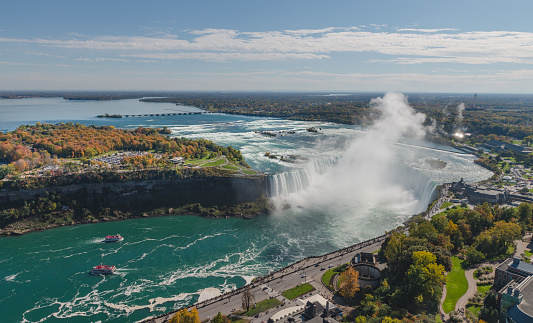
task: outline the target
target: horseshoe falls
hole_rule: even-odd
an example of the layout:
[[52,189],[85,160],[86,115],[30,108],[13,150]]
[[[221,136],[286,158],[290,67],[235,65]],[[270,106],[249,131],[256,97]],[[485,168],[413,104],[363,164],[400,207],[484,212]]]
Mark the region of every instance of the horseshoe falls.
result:
[[[406,128],[393,128],[387,118],[374,129],[320,122],[310,122],[232,115],[212,114],[112,119],[104,120],[94,117],[102,112],[126,114],[127,110],[140,114],[176,107],[171,104],[142,103],[137,100],[125,100],[108,102],[68,101],[56,98],[16,100],[17,104],[25,107],[22,113],[13,107],[8,119],[0,120],[0,131],[12,131],[17,125],[36,123],[26,118],[35,111],[41,111],[40,122],[76,122],[88,125],[111,124],[118,128],[155,127],[169,127],[173,136],[209,139],[218,144],[240,149],[246,161],[254,168],[269,174],[271,196],[278,207],[274,212],[249,220],[237,219],[210,219],[193,216],[173,216],[148,218],[65,227],[13,237],[0,237],[0,310],[4,322],[54,322],[66,319],[70,322],[102,321],[109,322],[138,321],[244,285],[253,278],[308,256],[323,254],[381,234],[401,224],[413,214],[424,210],[434,197],[436,185],[464,178],[468,183],[490,178],[491,173],[473,163],[474,156],[463,154],[451,148],[425,141],[421,136],[409,136],[420,131],[418,116],[408,114]],[[116,265],[117,275],[102,277],[87,275],[91,268],[101,263]],[[126,240],[116,244],[99,244],[104,235],[120,233]],[[445,162],[445,168],[434,169],[428,162],[429,158]],[[10,100],[0,100],[0,109],[15,104]],[[277,133],[276,137],[264,136],[259,131]],[[317,134],[305,130],[310,127],[318,129]],[[382,106],[383,115],[393,114]],[[180,107],[194,112],[194,107]],[[279,158],[268,158],[266,152]],[[392,115],[397,124],[398,116]]]

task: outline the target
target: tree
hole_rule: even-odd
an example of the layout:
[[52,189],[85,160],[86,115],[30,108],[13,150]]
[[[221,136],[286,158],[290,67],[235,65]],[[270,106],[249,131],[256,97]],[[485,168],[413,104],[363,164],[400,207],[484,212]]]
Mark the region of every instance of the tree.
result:
[[423,239],[425,239],[432,243],[434,243],[437,239],[437,233],[438,233],[434,226],[433,227],[432,223],[426,220],[422,220],[418,223],[412,222],[410,227],[409,230],[409,236],[417,237]]
[[391,236],[389,240],[384,253],[387,260],[388,266],[392,269],[396,269],[400,262],[403,251],[407,249],[404,244],[406,238],[406,234],[394,232]]
[[347,267],[349,268],[340,274],[339,280],[340,286],[339,293],[344,297],[349,298],[353,298],[356,292],[360,290],[359,286],[358,281],[359,272],[354,270],[353,267]]
[[[525,223],[527,225],[531,224],[532,216],[533,212],[532,205],[528,203],[521,203],[518,208],[517,210],[517,214],[521,222]],[[528,190],[525,186],[526,192],[528,192]]]
[[171,318],[170,323],[200,323],[199,315],[197,310],[196,308],[192,308],[190,312],[185,308],[184,308],[179,311]]
[[222,315],[221,312],[217,312],[219,313],[214,317],[213,316],[212,322],[215,323],[230,323],[230,319],[226,316]]
[[413,263],[408,270],[406,278],[410,293],[414,298],[417,305],[421,306],[436,302],[440,299],[442,291],[441,288],[445,281],[444,270],[444,266],[436,264],[436,256],[427,251],[417,251],[412,254]]
[[493,255],[506,253],[510,244],[521,236],[521,229],[519,225],[514,223],[510,223],[503,221],[497,221],[492,228],[484,231],[477,236],[474,246],[479,250],[483,252],[487,255]]
[[255,296],[251,288],[249,287],[243,291],[242,300],[242,307],[246,309],[246,312],[248,312],[251,306],[254,304]]
[[471,246],[467,248],[466,253],[466,260],[468,265],[472,265],[480,263],[484,261],[485,257],[485,255],[480,251]]

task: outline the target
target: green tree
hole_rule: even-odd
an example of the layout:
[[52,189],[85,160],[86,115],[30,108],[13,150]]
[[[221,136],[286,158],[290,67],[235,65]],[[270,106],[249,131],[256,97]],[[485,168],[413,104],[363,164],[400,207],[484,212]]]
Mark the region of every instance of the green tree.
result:
[[411,223],[411,225],[409,229],[409,235],[415,237],[428,240],[429,242],[433,243],[437,240],[437,236],[438,232],[432,224],[432,223],[426,220],[421,220],[420,222],[416,223],[415,222]]
[[391,236],[389,240],[384,253],[388,263],[388,265],[391,269],[396,270],[400,262],[402,256],[402,252],[407,249],[405,245],[406,235],[401,233],[394,232]]
[[230,323],[231,321],[228,317],[221,314],[221,312],[217,312],[219,313],[214,317],[213,316],[212,322],[215,323]]
[[532,205],[529,203],[522,203],[518,206],[517,210],[517,214],[520,221],[527,225],[530,225],[532,220],[533,210]]
[[441,288],[445,281],[444,270],[444,266],[436,264],[436,257],[432,253],[425,251],[419,251],[412,254],[413,263],[409,268],[406,278],[406,282],[410,293],[414,298],[416,304],[422,307],[426,305],[431,305],[439,301],[442,293]]

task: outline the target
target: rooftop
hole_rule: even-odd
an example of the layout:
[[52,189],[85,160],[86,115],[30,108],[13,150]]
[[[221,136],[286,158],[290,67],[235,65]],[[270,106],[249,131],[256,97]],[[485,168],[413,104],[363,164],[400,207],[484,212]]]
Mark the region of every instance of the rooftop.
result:
[[533,264],[527,263],[523,261],[522,262],[520,258],[514,257],[516,258],[513,258],[512,262],[508,263],[508,268],[511,269],[511,268],[523,273],[525,273],[529,275],[533,275]]
[[510,307],[508,310],[510,316],[517,322],[531,322],[533,319],[533,279],[530,279],[524,282],[524,286],[521,286],[520,293],[523,297],[521,302],[518,305]]

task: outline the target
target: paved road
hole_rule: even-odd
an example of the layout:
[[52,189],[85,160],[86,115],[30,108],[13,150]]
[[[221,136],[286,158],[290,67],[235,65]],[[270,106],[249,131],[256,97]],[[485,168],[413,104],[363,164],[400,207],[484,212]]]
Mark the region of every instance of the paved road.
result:
[[[318,257],[307,258],[272,274],[258,279],[252,285],[252,290],[255,296],[255,303],[271,297],[277,297],[282,301],[282,292],[300,284],[308,282],[317,288],[318,292],[327,299],[331,300],[333,294],[326,288],[322,285],[321,280],[322,275],[329,266],[338,266],[351,260],[358,252],[372,252],[379,249],[383,240],[378,242],[370,243],[347,250],[343,249],[327,255]],[[208,320],[214,317],[219,311],[226,316],[237,310],[241,309],[242,288],[196,305],[201,321]],[[149,321],[156,322],[166,322],[175,313],[169,313],[163,316],[155,318]],[[272,311],[257,319],[258,323],[266,319],[264,318],[271,315],[276,311]]]
[[[378,250],[385,238],[385,234],[374,239],[327,254],[323,256],[306,258],[283,269],[269,275],[258,278],[255,282],[246,286],[251,286],[255,297],[255,303],[271,297],[277,297],[282,301],[280,294],[284,291],[303,283],[309,282],[316,288],[319,293],[327,299],[332,300],[333,294],[321,284],[321,278],[324,271],[330,267],[334,267],[350,261],[358,252],[372,252]],[[243,287],[236,290],[198,304],[192,305],[198,308],[201,321],[208,320],[216,315],[220,312],[226,316],[236,311],[240,310],[242,306],[241,302]],[[447,200],[448,186],[445,185],[441,190],[440,197],[425,217],[430,219],[432,215],[437,214],[442,203]],[[175,313],[169,313],[147,321],[156,322],[166,322]],[[262,316],[253,321],[253,323],[265,321],[265,317],[272,315],[274,313],[264,313]]]

